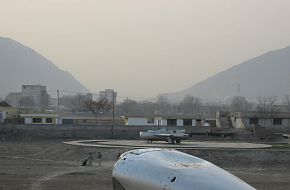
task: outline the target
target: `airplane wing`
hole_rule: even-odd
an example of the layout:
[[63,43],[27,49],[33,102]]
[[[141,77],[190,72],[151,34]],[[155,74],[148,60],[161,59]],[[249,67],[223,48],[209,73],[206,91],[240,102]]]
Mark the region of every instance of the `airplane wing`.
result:
[[161,137],[168,137],[173,135],[171,134],[156,134],[152,136]]
[[141,149],[137,150],[134,150],[124,153],[117,162],[114,167],[112,176],[113,180],[113,190],[158,190],[162,189],[167,190],[247,190],[255,190],[255,189],[240,179],[226,171],[211,163],[202,159],[171,149]]

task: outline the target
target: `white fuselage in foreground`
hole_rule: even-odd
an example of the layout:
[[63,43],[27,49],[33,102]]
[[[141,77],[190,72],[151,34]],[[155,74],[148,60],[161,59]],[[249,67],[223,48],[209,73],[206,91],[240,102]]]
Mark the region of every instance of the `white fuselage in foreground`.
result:
[[112,175],[113,179],[113,189],[116,190],[191,190],[255,190],[255,189],[237,177],[207,161],[172,149],[139,149],[126,152],[122,155],[114,166]]

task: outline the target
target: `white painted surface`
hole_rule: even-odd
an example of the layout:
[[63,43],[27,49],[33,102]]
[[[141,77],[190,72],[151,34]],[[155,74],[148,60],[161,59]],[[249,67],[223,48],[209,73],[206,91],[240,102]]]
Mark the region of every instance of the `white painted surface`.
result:
[[61,117],[57,117],[56,120],[56,124],[58,125],[62,125],[62,118]]
[[209,127],[210,126],[209,123],[205,123],[204,122],[203,127]]
[[194,118],[192,121],[192,126],[196,126],[196,120]]
[[167,119],[161,119],[161,126],[167,126]]
[[[134,125],[132,126],[137,125],[137,126],[140,125],[153,125],[151,126],[157,125],[157,121],[153,117],[151,118],[147,117],[149,118],[143,117],[129,117],[128,120],[128,125]],[[153,119],[153,122],[147,122],[152,119]]]
[[177,126],[183,126],[183,119],[177,119]]
[[32,118],[30,117],[25,117],[25,124],[32,124]]
[[158,190],[162,189],[167,190],[232,190],[255,190],[255,189],[238,178],[224,170],[204,160],[172,149],[140,149],[129,151],[123,154],[114,166],[112,175],[113,179],[118,181],[126,190]]
[[4,123],[6,118],[6,112],[2,111],[4,112],[0,112],[0,123]]
[[[128,116],[126,125],[133,125],[140,126],[144,125],[159,126],[166,126],[168,125],[167,118],[157,117],[129,117]],[[184,126],[184,119],[178,118],[176,118],[176,126]],[[192,126],[196,126],[196,119],[192,119]],[[148,123],[148,120],[150,120],[152,119],[155,121],[153,122]]]

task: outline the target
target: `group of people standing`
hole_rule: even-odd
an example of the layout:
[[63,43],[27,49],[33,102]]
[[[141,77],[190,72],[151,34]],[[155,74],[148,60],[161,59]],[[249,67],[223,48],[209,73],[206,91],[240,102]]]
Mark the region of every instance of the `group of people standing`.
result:
[[[82,166],[92,166],[93,162],[94,159],[93,154],[94,153],[90,152],[85,159],[82,164]],[[102,156],[101,152],[98,152],[97,157],[98,161],[98,165],[100,168],[101,164]]]
[[[92,152],[91,152],[89,153],[88,153],[84,161],[83,161],[81,166],[92,166],[93,164],[94,157]],[[100,167],[101,165],[101,163],[103,155],[100,153],[102,152],[98,152],[97,155],[98,166]],[[117,160],[120,158],[121,154],[120,152],[119,152],[116,157],[117,157]]]

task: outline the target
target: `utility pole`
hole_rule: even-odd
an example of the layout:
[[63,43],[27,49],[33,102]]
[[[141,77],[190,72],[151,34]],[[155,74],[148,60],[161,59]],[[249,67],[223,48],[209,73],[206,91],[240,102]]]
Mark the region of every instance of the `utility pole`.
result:
[[115,110],[115,93],[113,90],[113,97],[112,95],[113,99],[113,102],[112,100],[113,105],[112,110],[113,114],[112,112],[113,120],[113,124],[114,126],[115,116],[115,112],[114,114]]
[[115,134],[114,133],[114,128],[115,114],[114,116],[115,108],[115,104],[114,106],[115,102],[115,93],[113,90],[112,94],[113,92],[112,96],[113,100],[112,98],[112,105],[113,103],[112,108],[112,115],[113,119],[111,129],[111,135]]
[[58,105],[57,109],[59,115],[59,90],[57,90],[57,107]]
[[60,124],[60,116],[59,103],[59,90],[57,90],[57,111],[58,115],[57,120],[57,124]]

